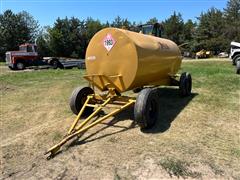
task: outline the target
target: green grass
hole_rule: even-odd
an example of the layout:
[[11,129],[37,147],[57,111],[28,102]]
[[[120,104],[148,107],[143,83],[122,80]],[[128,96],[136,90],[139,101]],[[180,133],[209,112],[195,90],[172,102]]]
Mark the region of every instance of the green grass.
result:
[[165,159],[161,161],[160,160],[160,165],[168,172],[171,177],[174,176],[186,178],[189,177],[196,178],[200,178],[201,176],[201,174],[196,172],[191,172],[193,171],[189,170],[189,164],[188,164],[184,161],[179,160],[175,159]]
[[[49,117],[49,113],[52,111],[54,115],[54,118],[59,118],[65,119],[71,115],[70,111],[68,107],[68,99],[73,89],[78,86],[82,86],[88,84],[82,77],[85,72],[84,70],[79,70],[75,68],[71,70],[42,70],[18,72],[14,71],[7,71],[0,75],[1,108],[0,112],[2,115],[1,117],[4,122],[0,129],[3,133],[3,137],[7,136],[10,134],[16,134],[29,128],[26,124],[33,126],[37,123],[43,121]],[[7,120],[10,114],[11,118],[13,115],[15,125],[13,126],[12,122]],[[6,131],[7,128],[10,131]],[[35,117],[39,116],[39,118]]]
[[239,76],[235,74],[235,69],[230,62],[221,62],[207,61],[205,62],[185,63],[183,67],[184,71],[192,72],[193,80],[193,85],[194,89],[199,89],[199,91],[205,90],[203,94],[202,92],[201,95],[197,100],[202,103],[207,103],[209,105],[221,107],[230,109],[236,111],[238,110],[239,106],[237,99],[239,94],[239,88],[240,83]]
[[50,69],[46,70],[40,70],[32,71],[28,72],[28,71],[23,72],[17,71],[11,71],[11,73],[7,73],[0,76],[0,80],[5,83],[15,85],[20,87],[33,86],[41,86],[45,84],[48,84],[62,82],[77,81],[82,82],[83,79],[82,76],[84,73],[84,71],[79,71],[78,69],[68,70],[55,70]]

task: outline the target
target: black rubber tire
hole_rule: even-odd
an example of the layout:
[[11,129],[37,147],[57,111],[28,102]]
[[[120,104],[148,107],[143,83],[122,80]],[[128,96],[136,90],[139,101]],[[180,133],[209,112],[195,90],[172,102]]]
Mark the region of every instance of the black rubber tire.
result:
[[238,60],[236,64],[236,74],[240,74],[240,60]]
[[[78,115],[79,112],[84,104],[86,100],[88,95],[93,94],[94,94],[94,92],[92,88],[88,87],[78,87],[73,91],[71,96],[70,99],[70,103],[69,101],[70,108],[74,114]],[[86,107],[82,115],[85,116],[86,116],[90,115],[93,111],[94,108],[92,107]]]
[[14,69],[19,70],[24,70],[25,68],[25,64],[22,62],[17,62],[15,66],[16,68]]
[[236,65],[234,59],[232,59],[232,65],[235,66]]
[[237,61],[240,61],[240,54],[238,54],[235,56],[234,57],[232,60],[232,64],[235,65],[237,64]]
[[59,67],[59,63],[58,60],[52,60],[51,64],[53,69],[57,69]]
[[147,89],[144,89],[138,94],[134,108],[134,118],[137,123],[140,127],[142,129],[147,129],[153,127],[158,118],[159,110],[158,93],[157,89],[145,88]]
[[83,64],[82,63],[78,63],[77,66],[78,69],[83,69]]
[[191,95],[192,85],[192,79],[190,73],[185,72],[181,74],[180,78],[179,87],[179,91],[180,95],[184,97],[187,96]]

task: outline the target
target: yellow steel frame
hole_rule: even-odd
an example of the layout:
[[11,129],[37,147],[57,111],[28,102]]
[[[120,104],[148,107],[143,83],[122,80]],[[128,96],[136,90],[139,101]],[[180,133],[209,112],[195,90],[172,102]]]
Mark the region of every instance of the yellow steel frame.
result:
[[[80,111],[69,130],[65,138],[62,139],[59,143],[55,145],[51,148],[44,154],[46,154],[50,153],[50,157],[56,154],[65,143],[71,139],[77,136],[98,124],[102,122],[108,118],[118,113],[127,108],[135,103],[135,99],[125,96],[117,96],[114,89],[109,89],[109,94],[106,96],[94,95],[89,95],[83,106]],[[91,120],[105,107],[110,104],[118,105],[116,109],[100,118],[90,123]],[[86,107],[93,107],[97,109],[77,126],[82,114],[84,111]],[[90,104],[90,102],[96,102],[99,104]],[[101,102],[103,103],[98,103]]]
[[[50,156],[55,155],[66,142],[73,138],[77,136],[105,120],[110,117],[117,114],[123,110],[134,104],[136,102],[135,98],[133,98],[125,96],[117,95],[117,92],[121,92],[121,88],[125,89],[124,88],[124,85],[122,81],[122,76],[120,75],[108,76],[103,75],[99,75],[95,74],[97,75],[88,75],[84,76],[90,83],[92,86],[94,91],[94,86],[101,90],[105,90],[106,87],[108,91],[108,93],[103,95],[95,94],[89,95],[86,100],[84,104],[67,133],[67,134],[59,143],[55,145],[51,148],[44,154],[46,154],[50,153]],[[95,121],[91,121],[103,108],[110,104],[115,105],[117,105],[116,109],[100,118]],[[91,114],[83,121],[78,125],[80,119],[86,107],[92,107],[96,108],[94,112]],[[169,75],[171,82],[172,85],[178,84],[177,75]],[[116,86],[112,80],[116,78],[118,78],[121,87]],[[99,85],[95,82],[95,78],[99,79],[101,83],[101,85]]]
[[[105,90],[105,88],[109,89],[113,88],[117,90],[118,92],[122,92],[120,91],[125,88],[122,75],[116,75],[108,76],[99,74],[96,74],[92,75],[85,75],[84,78],[90,82],[92,85],[94,89],[94,85],[95,86],[99,89],[101,90]],[[113,81],[113,79],[118,79],[118,84],[120,85],[116,85]],[[96,83],[97,78],[100,82],[101,83]]]

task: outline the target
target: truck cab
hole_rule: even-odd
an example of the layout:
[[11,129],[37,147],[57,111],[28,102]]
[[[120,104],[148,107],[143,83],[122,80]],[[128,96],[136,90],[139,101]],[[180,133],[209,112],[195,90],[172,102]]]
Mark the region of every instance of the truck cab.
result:
[[51,68],[55,69],[59,68],[63,69],[64,68],[71,68],[76,67],[80,68],[80,69],[85,67],[85,63],[83,60],[75,59],[64,58],[54,57],[41,57],[38,55],[37,48],[36,44],[35,44],[26,43],[19,46],[19,50],[17,51],[10,51],[6,52],[6,65],[12,70],[23,70],[27,67],[32,68],[36,66],[41,69]]
[[37,47],[35,44],[31,44],[27,43],[19,46],[19,50],[17,51],[10,51],[6,52],[6,63],[10,69],[21,70],[25,69],[26,66],[34,65],[35,63],[38,59]]
[[19,51],[24,52],[33,52],[37,53],[37,46],[34,44],[24,44],[19,46]]
[[157,37],[161,37],[162,35],[162,28],[161,24],[157,23],[153,23],[155,24],[148,24],[140,25],[140,33],[148,35],[151,35]]
[[235,65],[237,64],[237,61],[240,61],[240,43],[238,42],[231,42],[231,45],[230,56],[229,56],[232,61],[232,64]]

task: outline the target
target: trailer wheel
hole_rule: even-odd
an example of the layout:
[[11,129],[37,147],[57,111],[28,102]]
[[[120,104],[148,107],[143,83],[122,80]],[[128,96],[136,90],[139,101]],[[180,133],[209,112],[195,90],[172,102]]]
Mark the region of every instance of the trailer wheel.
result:
[[158,96],[157,89],[145,88],[147,89],[144,89],[138,94],[134,108],[134,118],[137,123],[140,127],[142,129],[147,129],[152,127],[155,123],[158,117],[159,110],[158,112],[159,107],[159,103],[157,97]]
[[84,66],[84,64],[82,63],[77,63],[77,68],[80,69],[85,69]]
[[240,60],[238,60],[236,66],[236,74],[240,74]]
[[[93,89],[89,87],[77,87],[72,93],[72,94],[70,98],[70,103],[69,101],[70,108],[74,114],[78,115],[87,98],[87,96],[94,93]],[[92,107],[86,107],[82,115],[85,116],[90,115],[93,111],[94,108]]]
[[24,70],[25,68],[25,64],[22,62],[17,62],[16,65],[16,69],[19,70]]
[[179,91],[181,96],[189,96],[191,94],[192,86],[192,79],[190,73],[185,72],[181,74],[180,78],[179,87]]
[[8,66],[10,70],[14,70],[15,69],[11,66]]
[[51,62],[53,69],[57,69],[59,66],[59,62],[56,60],[54,60]]

